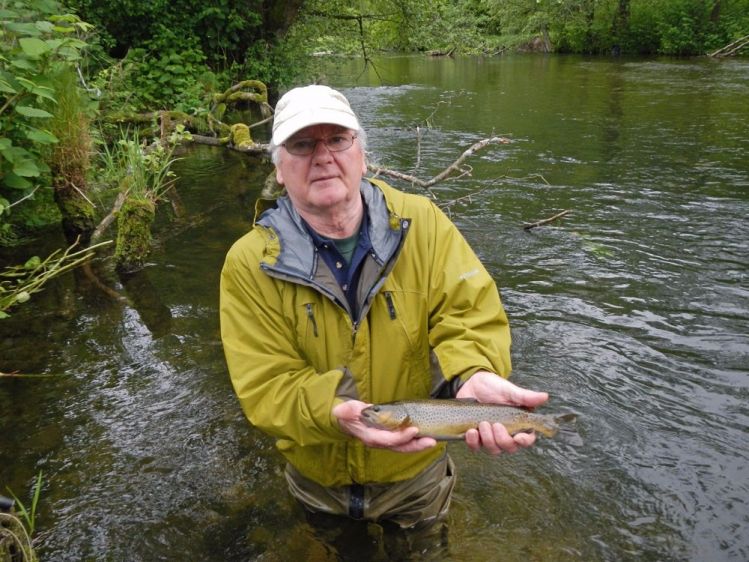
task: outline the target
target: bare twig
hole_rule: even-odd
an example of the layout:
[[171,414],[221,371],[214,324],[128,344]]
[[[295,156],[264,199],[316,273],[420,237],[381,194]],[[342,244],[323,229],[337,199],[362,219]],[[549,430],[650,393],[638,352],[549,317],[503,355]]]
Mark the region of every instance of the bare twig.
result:
[[96,244],[106,230],[112,223],[115,219],[119,211],[127,198],[128,190],[119,193],[110,212],[99,224],[94,231],[90,240],[91,244]]
[[438,205],[443,211],[445,211],[448,217],[452,218],[452,212],[451,214],[452,207],[466,202],[471,203],[474,197],[490,188],[486,187],[468,194]]
[[556,214],[551,217],[532,223],[526,223],[522,226],[526,231],[552,222],[569,214],[571,210],[565,210]]
[[249,125],[248,128],[253,128],[264,124],[269,122],[273,120],[274,116],[270,114],[270,116],[262,120],[255,123]]
[[37,186],[29,193],[20,199],[9,205],[8,208],[10,208],[16,205],[17,205],[27,199],[31,198],[39,188],[41,186]]
[[471,174],[472,168],[469,166],[461,167],[464,161],[478,151],[490,144],[508,144],[512,141],[504,137],[492,137],[473,144],[470,148],[463,152],[459,158],[441,172],[428,180],[422,180],[412,175],[385,168],[372,164],[368,164],[368,169],[376,175],[383,175],[402,180],[426,189],[431,193],[429,188],[455,174],[461,177]]
[[61,375],[53,373],[47,374],[23,374],[16,371],[10,373],[0,372],[0,378],[47,378],[51,377],[60,376]]
[[70,184],[77,193],[82,197],[94,208],[96,208],[96,206],[86,195],[81,189],[74,184],[74,183],[70,182]]

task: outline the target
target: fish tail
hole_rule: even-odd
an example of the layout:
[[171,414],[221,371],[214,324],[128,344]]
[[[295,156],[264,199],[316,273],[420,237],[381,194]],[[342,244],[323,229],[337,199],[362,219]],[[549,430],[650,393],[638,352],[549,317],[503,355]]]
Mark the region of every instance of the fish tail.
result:
[[576,422],[577,416],[573,413],[568,413],[555,417],[555,422],[561,424],[559,429],[558,438],[570,445],[578,447],[582,446],[584,444],[582,438],[575,428],[567,425]]

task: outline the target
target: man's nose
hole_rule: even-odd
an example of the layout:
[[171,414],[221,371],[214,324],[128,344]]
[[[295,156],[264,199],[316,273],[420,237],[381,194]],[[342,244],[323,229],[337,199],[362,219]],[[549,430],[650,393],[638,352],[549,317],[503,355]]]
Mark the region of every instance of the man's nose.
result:
[[323,159],[327,159],[332,157],[332,151],[328,147],[325,139],[317,139],[312,155],[313,155],[313,159],[321,158]]

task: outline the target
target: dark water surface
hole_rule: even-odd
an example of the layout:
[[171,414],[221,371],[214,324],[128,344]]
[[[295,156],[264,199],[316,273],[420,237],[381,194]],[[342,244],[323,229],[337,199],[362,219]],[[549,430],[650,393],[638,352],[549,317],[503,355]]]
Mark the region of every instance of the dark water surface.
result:
[[[437,185],[434,193],[442,204],[463,197],[452,209],[454,219],[499,283],[513,329],[514,381],[551,392],[550,409],[577,411],[582,447],[544,439],[532,450],[495,459],[450,445],[460,476],[449,524],[449,551],[438,558],[460,561],[505,560],[748,560],[749,556],[749,154],[749,61],[668,60],[617,60],[521,56],[492,59],[387,58],[363,72],[360,62],[335,62],[326,80],[344,89],[369,132],[371,157],[385,166],[427,178],[438,173],[474,142],[498,133],[514,139],[510,145],[488,147],[469,160],[473,176]],[[45,480],[38,517],[40,555],[46,560],[335,560],[331,547],[320,542],[287,496],[273,442],[247,425],[232,393],[222,356],[217,315],[219,270],[228,246],[249,228],[250,209],[269,168],[256,160],[206,147],[191,150],[179,164],[179,194],[187,215],[175,222],[164,211],[151,264],[138,276],[123,281],[99,268],[104,280],[131,298],[131,305],[116,304],[78,273],[60,280],[0,324],[0,371],[58,375],[42,379],[0,379],[0,494],[7,486],[26,498],[36,472],[43,470]],[[364,529],[364,540],[348,541],[349,560],[388,560],[376,531]],[[521,225],[570,209],[564,221],[526,232]],[[46,243],[52,247],[63,242],[55,232]]]

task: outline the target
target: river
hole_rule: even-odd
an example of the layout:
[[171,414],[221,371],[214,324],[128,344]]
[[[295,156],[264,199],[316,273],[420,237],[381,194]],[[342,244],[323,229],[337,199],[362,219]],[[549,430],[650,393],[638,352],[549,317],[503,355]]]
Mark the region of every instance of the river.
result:
[[[387,57],[366,68],[361,61],[338,61],[321,67],[321,78],[345,91],[367,130],[372,161],[425,179],[438,173],[475,142],[497,134],[512,142],[486,147],[468,160],[473,175],[438,184],[433,191],[497,280],[512,326],[515,383],[550,392],[549,411],[575,411],[582,445],[543,439],[531,450],[497,458],[468,452],[460,442],[449,446],[459,471],[443,561],[749,560],[749,60],[612,59],[530,55],[487,58]],[[256,159],[207,147],[194,147],[177,164],[182,217],[161,209],[157,231],[159,241],[144,272],[124,281],[98,267],[103,280],[132,300],[127,306],[112,300],[78,272],[60,279],[0,323],[0,369],[50,377],[0,379],[0,494],[8,487],[27,501],[36,473],[44,472],[37,520],[41,560],[336,560],[332,547],[320,541],[286,494],[281,462],[270,439],[248,425],[233,394],[222,355],[217,314],[219,271],[227,248],[250,227],[251,208],[269,168]],[[340,559],[387,560],[370,529],[362,540],[351,539]],[[42,252],[63,244],[56,229],[27,249]],[[566,209],[570,214],[553,224],[526,231],[522,226]]]

